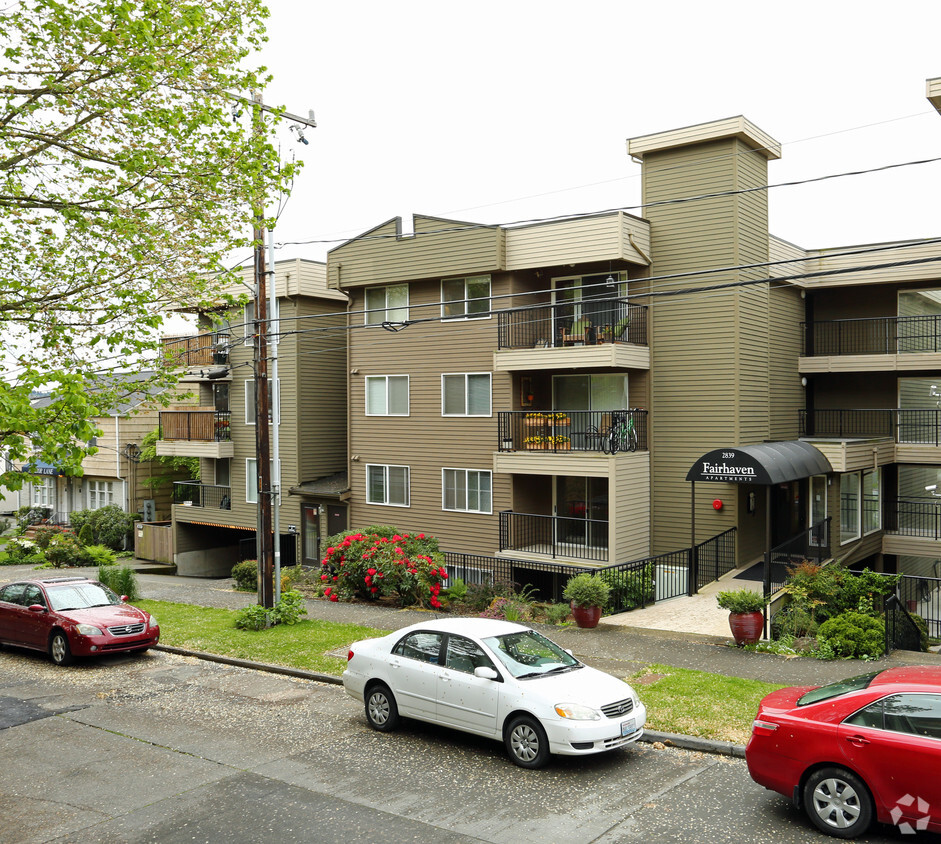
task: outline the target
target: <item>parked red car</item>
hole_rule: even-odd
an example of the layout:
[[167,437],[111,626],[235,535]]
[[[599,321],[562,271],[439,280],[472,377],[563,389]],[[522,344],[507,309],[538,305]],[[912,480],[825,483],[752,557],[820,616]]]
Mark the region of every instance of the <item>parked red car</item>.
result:
[[155,618],[146,612],[130,605],[101,583],[84,577],[57,577],[20,581],[0,587],[0,644],[14,645],[47,652],[54,663],[67,666],[76,656],[92,656],[118,652],[144,651],[159,642],[159,627]]
[[899,826],[904,833],[925,830],[941,832],[941,679],[941,666],[893,667],[821,687],[790,687],[772,693],[762,699],[745,752],[750,776],[758,783],[791,798],[821,831],[840,838],[853,838],[863,833],[874,820]]

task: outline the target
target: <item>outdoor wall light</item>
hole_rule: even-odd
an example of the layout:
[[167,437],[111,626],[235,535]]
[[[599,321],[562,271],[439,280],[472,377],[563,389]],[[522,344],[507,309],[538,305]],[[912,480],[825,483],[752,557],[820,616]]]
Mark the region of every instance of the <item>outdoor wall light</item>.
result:
[[802,377],[801,380],[801,385],[802,387],[806,387],[808,382],[806,377]]

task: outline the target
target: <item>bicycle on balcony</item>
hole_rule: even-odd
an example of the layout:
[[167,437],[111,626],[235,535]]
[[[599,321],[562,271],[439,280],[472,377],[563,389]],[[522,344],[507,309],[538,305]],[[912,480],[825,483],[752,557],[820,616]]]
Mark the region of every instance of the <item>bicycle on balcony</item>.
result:
[[587,433],[593,438],[600,440],[601,449],[604,454],[615,454],[619,451],[634,452],[638,445],[638,438],[632,411],[612,411],[611,416],[611,423],[603,431],[599,431],[595,426],[590,426]]

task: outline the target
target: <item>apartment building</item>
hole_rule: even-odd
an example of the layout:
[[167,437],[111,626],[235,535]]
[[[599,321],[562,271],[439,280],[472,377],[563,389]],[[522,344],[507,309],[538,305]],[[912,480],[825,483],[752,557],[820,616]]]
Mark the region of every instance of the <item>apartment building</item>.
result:
[[[941,338],[941,245],[927,240],[808,251],[771,234],[768,227],[769,166],[782,155],[779,142],[742,116],[630,139],[626,151],[642,165],[644,217],[615,212],[520,226],[487,226],[417,215],[408,234],[394,218],[329,252],[328,287],[350,295],[349,401],[349,523],[356,527],[379,523],[436,534],[444,549],[532,562],[533,578],[549,562],[598,567],[673,551],[731,530],[736,566],[759,560],[766,551],[796,538],[804,552],[813,546],[854,565],[935,573],[941,537],[928,521],[941,519]],[[743,472],[705,471],[710,454]],[[929,100],[941,102],[941,80],[929,81]]]
[[[182,387],[191,393],[190,400],[160,413],[161,434],[157,454],[199,458],[200,480],[175,483],[171,517],[171,556],[181,576],[227,576],[238,560],[255,558],[257,522],[256,425],[254,338],[257,329],[252,301],[247,306],[200,314],[200,331],[190,337],[166,338],[165,351],[179,361]],[[345,496],[347,488],[346,376],[346,295],[327,288],[325,264],[298,259],[275,262],[274,280],[278,309],[270,339],[277,342],[278,378],[272,378],[273,343],[269,342],[269,435],[279,441],[279,461],[272,464],[272,481],[279,483],[278,518],[282,565],[318,564],[321,539],[347,527]],[[235,297],[248,293],[254,280],[246,269],[243,286],[230,291]]]

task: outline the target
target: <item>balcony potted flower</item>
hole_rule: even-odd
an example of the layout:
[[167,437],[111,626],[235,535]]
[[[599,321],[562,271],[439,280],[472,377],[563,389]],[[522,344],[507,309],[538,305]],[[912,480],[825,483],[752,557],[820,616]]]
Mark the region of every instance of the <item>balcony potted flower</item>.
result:
[[762,593],[745,589],[726,591],[717,593],[717,600],[719,607],[729,611],[729,624],[734,639],[737,646],[741,647],[747,644],[756,644],[761,637],[764,623],[764,612],[766,601]]
[[593,628],[597,626],[603,610],[607,605],[610,597],[610,586],[600,575],[583,572],[569,579],[563,591],[563,598],[570,602],[572,613],[579,628]]
[[550,447],[556,450],[570,450],[571,446],[571,442],[569,437],[560,435],[556,435],[548,438],[550,442]]
[[558,412],[550,414],[550,420],[554,427],[566,427],[570,425],[571,421],[569,416],[567,413]]
[[523,439],[525,449],[534,450],[545,450],[547,447],[547,442],[548,438],[544,436],[530,436]]

